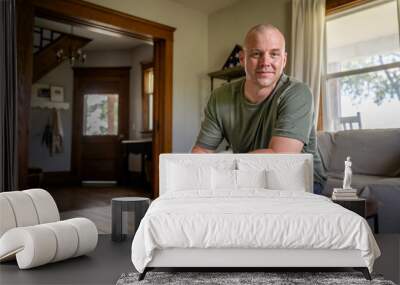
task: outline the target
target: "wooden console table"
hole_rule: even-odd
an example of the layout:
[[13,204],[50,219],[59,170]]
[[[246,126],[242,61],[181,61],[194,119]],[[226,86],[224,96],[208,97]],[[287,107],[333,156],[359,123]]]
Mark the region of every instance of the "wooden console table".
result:
[[152,138],[140,138],[142,139],[123,140],[121,141],[123,154],[123,175],[122,184],[127,184],[129,175],[129,153],[136,154],[141,154],[141,179],[146,183],[145,166],[145,160],[151,160],[152,154]]
[[214,85],[214,79],[220,79],[229,82],[234,79],[239,78],[245,76],[245,72],[243,67],[240,66],[221,70],[209,73],[208,74],[211,80],[211,91],[213,91]]

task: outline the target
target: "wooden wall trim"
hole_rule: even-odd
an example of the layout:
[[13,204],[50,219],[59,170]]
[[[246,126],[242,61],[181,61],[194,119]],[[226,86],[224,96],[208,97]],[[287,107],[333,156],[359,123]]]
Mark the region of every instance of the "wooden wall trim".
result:
[[151,40],[154,38],[159,38],[169,40],[173,40],[173,34],[175,28],[124,13],[91,3],[79,0],[56,0],[33,0],[35,8],[39,15],[50,17],[56,12],[58,20],[64,15],[70,21],[72,17],[78,24],[82,18],[86,19],[84,25],[92,24],[96,27],[100,26],[104,29],[133,36],[137,38]]
[[170,153],[172,150],[172,71],[173,52],[172,47],[172,41],[156,40],[154,43],[154,73],[155,81],[159,81],[159,84],[154,86],[154,103],[153,108],[154,114],[153,137],[153,155],[153,159],[152,163],[153,167],[153,198],[159,197],[159,171],[158,167],[159,163],[159,154],[164,153]]
[[377,1],[375,0],[326,0],[326,16],[330,15],[347,10],[348,9],[358,6],[363,5],[370,2]]
[[162,119],[162,115],[160,112],[160,95],[163,91],[161,86],[165,85],[164,84],[164,79],[162,75],[164,68],[164,61],[161,54],[164,48],[163,45],[163,41],[155,41],[154,44],[153,56],[154,66],[154,81],[161,83],[154,86],[153,101],[153,113],[154,111],[153,121],[152,151],[153,154],[152,159],[152,171],[153,175],[152,180],[152,185],[153,193],[152,198],[155,198],[159,196],[159,154],[162,153],[160,146],[162,140],[162,136],[160,128],[160,123]]
[[164,138],[162,146],[163,147],[162,152],[164,153],[168,153],[172,152],[172,141],[173,143],[172,134],[173,106],[173,96],[172,92],[173,88],[173,75],[172,71],[173,61],[173,42],[169,40],[165,40],[165,46],[164,51],[165,53],[163,57],[165,59],[164,82],[164,90],[163,94],[166,94],[162,98],[163,129],[164,131],[163,138]]

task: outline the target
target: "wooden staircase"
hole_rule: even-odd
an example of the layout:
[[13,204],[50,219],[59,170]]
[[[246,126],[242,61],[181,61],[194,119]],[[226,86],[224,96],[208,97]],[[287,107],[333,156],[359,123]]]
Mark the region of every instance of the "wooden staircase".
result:
[[63,62],[63,60],[60,61],[57,55],[57,51],[63,50],[64,54],[68,55],[71,51],[75,50],[75,51],[83,47],[91,41],[91,39],[86,38],[74,35],[57,32],[45,28],[35,27],[34,32],[34,43],[33,66],[33,83],[37,82],[41,78],[53,69]]

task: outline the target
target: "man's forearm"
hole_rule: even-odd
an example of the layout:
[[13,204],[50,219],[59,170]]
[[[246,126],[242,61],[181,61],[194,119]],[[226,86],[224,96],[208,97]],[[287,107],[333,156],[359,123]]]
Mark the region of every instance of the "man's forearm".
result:
[[200,154],[209,153],[214,153],[215,151],[204,148],[197,145],[196,145],[192,148],[191,152],[194,153]]
[[267,154],[276,153],[300,153],[302,149],[304,144],[300,141],[296,139],[289,138],[276,136],[273,136],[269,144],[268,148],[262,149],[257,149],[249,153],[263,153]]
[[255,154],[263,154],[263,153],[265,154],[278,153],[276,152],[272,149],[268,148],[269,149],[257,149],[250,152],[248,153]]

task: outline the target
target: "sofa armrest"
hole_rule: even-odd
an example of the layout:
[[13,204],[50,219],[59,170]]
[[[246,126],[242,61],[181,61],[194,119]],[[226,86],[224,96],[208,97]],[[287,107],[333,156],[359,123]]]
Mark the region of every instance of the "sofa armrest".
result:
[[318,151],[320,155],[325,172],[330,170],[331,157],[334,146],[334,133],[330,132],[319,131],[318,133],[317,131],[317,143]]

